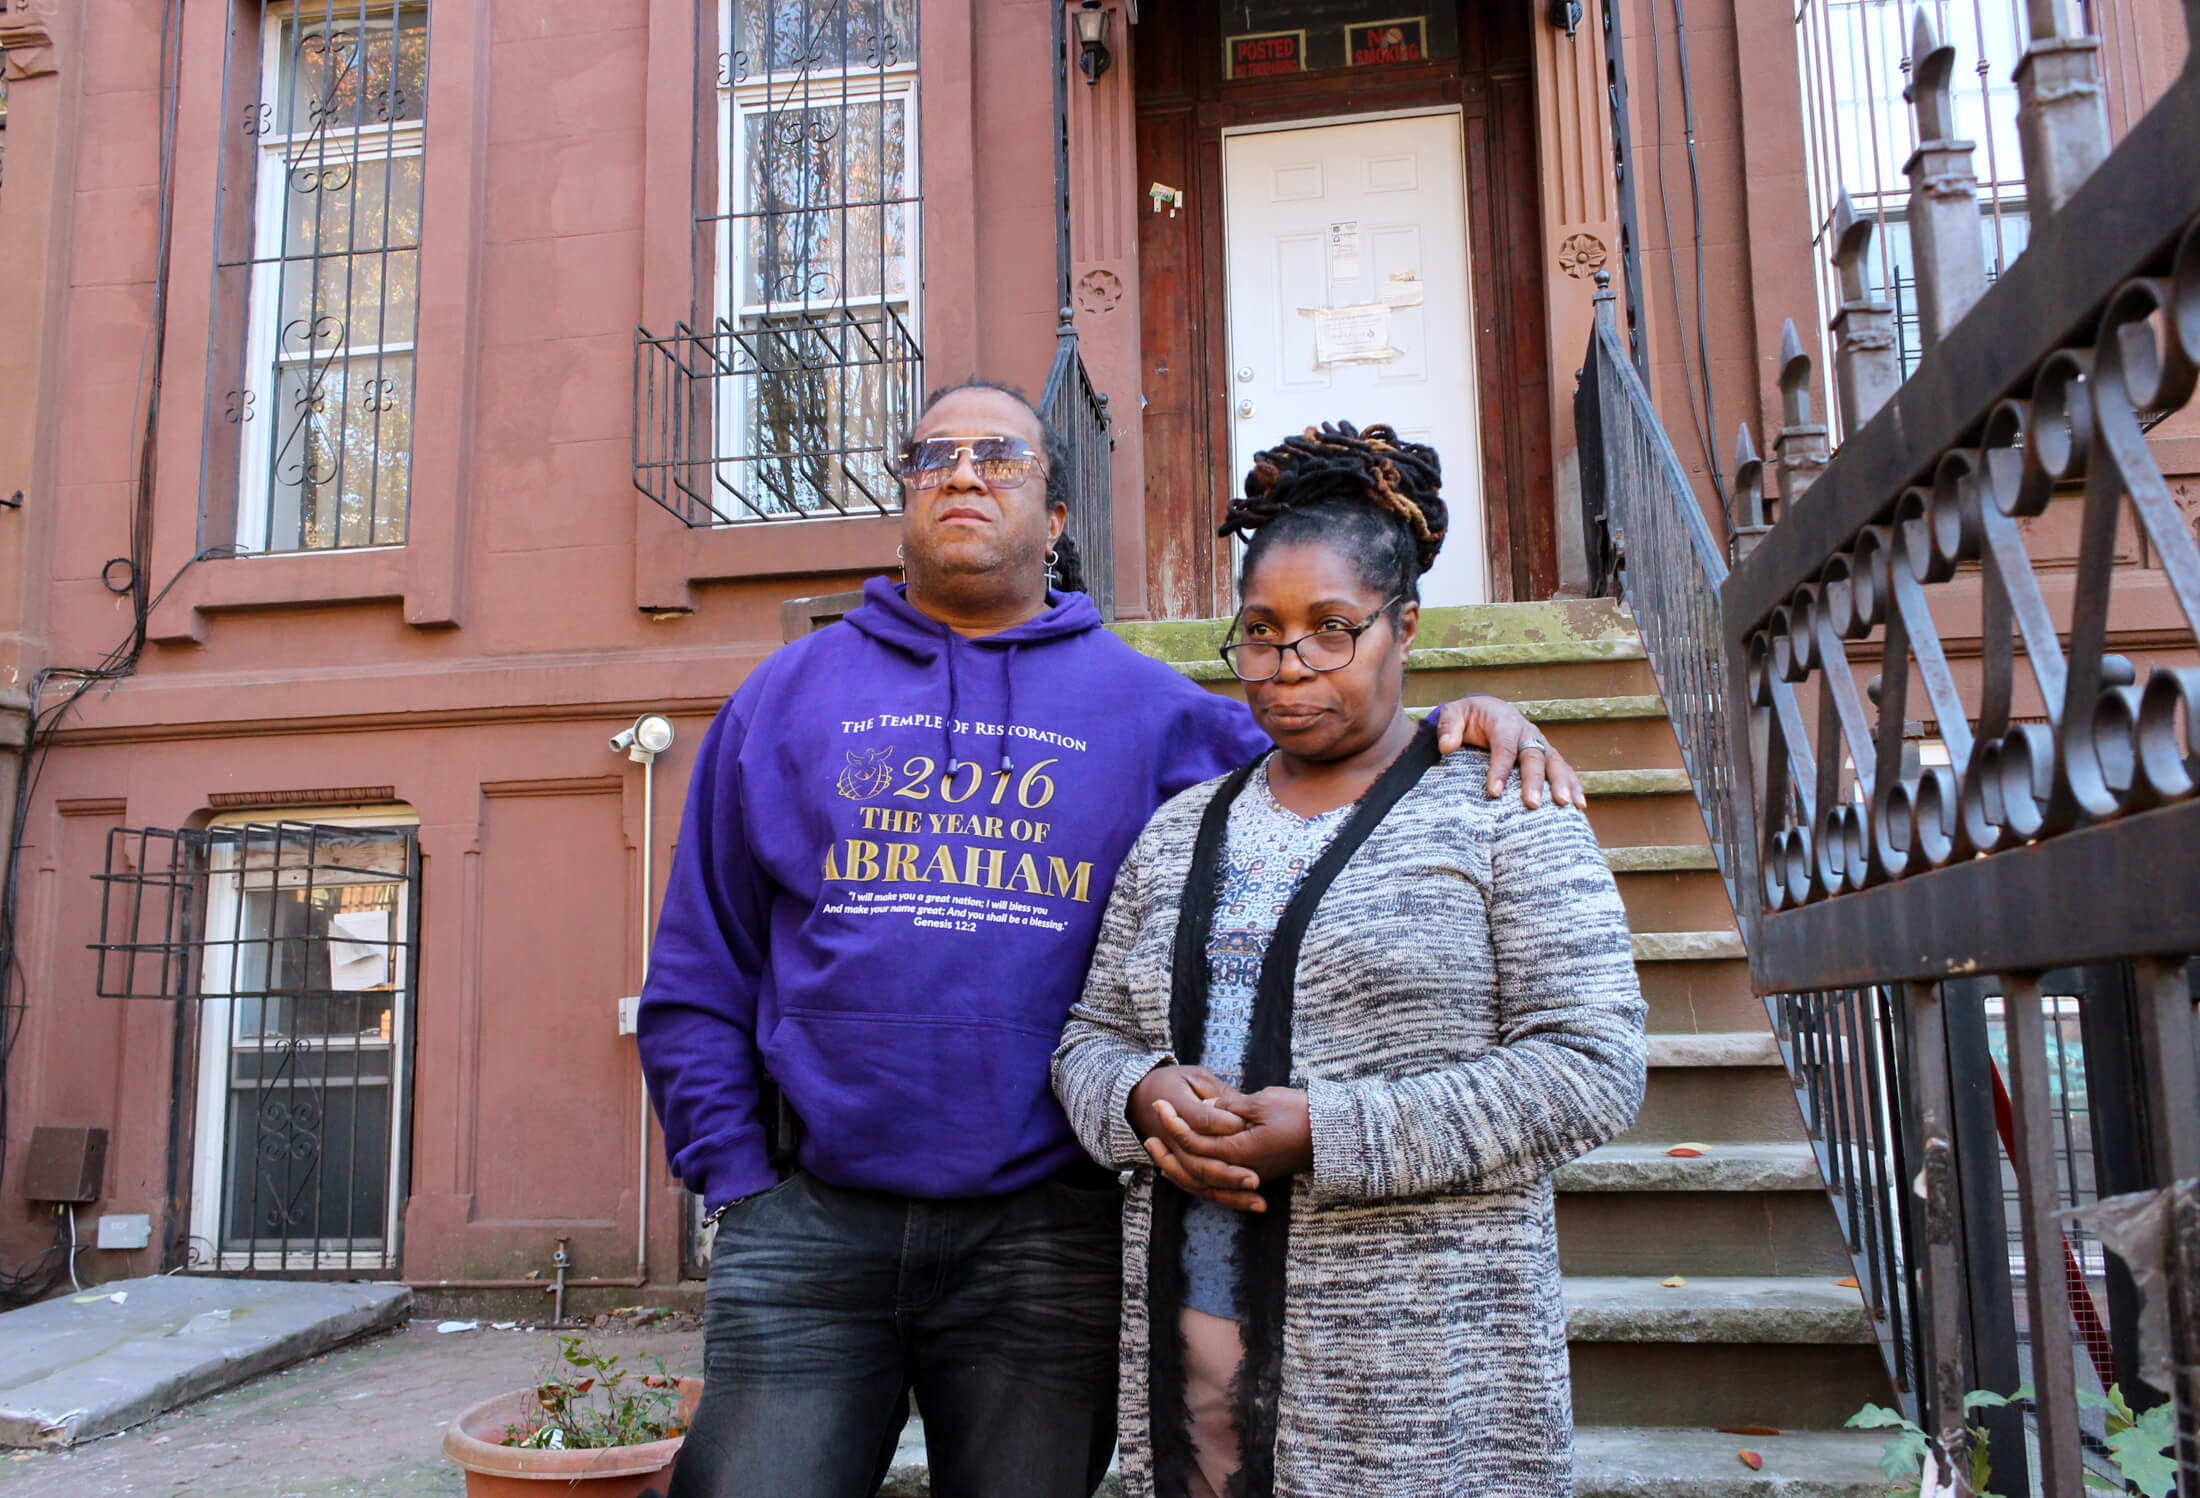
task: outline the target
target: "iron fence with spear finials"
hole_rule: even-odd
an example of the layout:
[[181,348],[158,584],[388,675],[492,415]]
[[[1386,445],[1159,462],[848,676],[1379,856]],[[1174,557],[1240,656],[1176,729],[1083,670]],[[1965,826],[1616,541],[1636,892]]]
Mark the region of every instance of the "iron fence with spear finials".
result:
[[[1582,384],[1584,472],[1679,728],[1742,920],[1754,984],[1765,995],[1890,1364],[1955,1493],[1969,1494],[1967,1390],[2030,1394],[1989,1419],[1993,1491],[2076,1498],[2091,1475],[2124,1486],[2079,1398],[2115,1382],[2138,1407],[2172,1401],[2179,1490],[2200,1498],[2200,1077],[2196,1077],[2194,954],[2200,952],[2200,543],[2148,430],[2189,406],[2200,366],[2200,60],[2110,150],[2095,38],[2069,30],[2056,0],[2029,0],[2015,83],[2029,241],[1989,285],[1972,152],[1950,100],[1959,57],[1921,9],[1911,29],[1906,229],[1920,356],[1909,371],[1869,252],[1878,219],[1837,200],[1829,227],[1836,451],[1807,402],[1812,361],[1791,325],[1782,346],[1783,425],[1761,461],[1745,427],[1737,443],[1735,562],[1686,543],[1700,506],[1678,466],[1648,461],[1664,434],[1621,399],[1640,390],[1603,309]],[[2200,2],[2186,0],[2187,27],[2200,44]],[[1708,587],[1716,608],[1682,606]]]

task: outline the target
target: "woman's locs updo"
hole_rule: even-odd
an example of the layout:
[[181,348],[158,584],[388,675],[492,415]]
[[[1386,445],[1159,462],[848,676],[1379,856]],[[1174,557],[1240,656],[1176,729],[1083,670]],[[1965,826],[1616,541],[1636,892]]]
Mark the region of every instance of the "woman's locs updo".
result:
[[1376,423],[1362,432],[1347,421],[1310,428],[1257,455],[1241,498],[1232,500],[1218,534],[1241,536],[1248,542],[1240,577],[1241,590],[1269,548],[1288,543],[1325,545],[1351,558],[1367,587],[1383,596],[1418,601],[1417,582],[1437,558],[1449,523],[1442,497],[1439,454],[1428,445],[1400,441],[1391,426]]

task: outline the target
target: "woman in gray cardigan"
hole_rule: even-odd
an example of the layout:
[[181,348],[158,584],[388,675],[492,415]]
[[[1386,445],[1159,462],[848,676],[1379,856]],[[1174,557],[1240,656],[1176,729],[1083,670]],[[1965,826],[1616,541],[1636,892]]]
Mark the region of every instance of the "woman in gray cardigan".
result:
[[1402,708],[1404,668],[1418,613],[1416,583],[1441,545],[1445,519],[1434,450],[1340,424],[1263,452],[1223,530],[1247,534],[1239,615],[1224,651],[1277,751],[1232,776],[1182,792],[1154,816],[1118,876],[1088,981],[1054,1059],[1055,1090],[1094,1159],[1138,1172],[1125,1204],[1120,1441],[1127,1498],[1374,1494],[1390,1498],[1563,1498],[1572,1488],[1571,1410],[1549,1173],[1628,1127],[1644,1086],[1644,1017],[1618,892],[1581,811],[1477,794],[1488,765],[1478,751],[1443,756]]

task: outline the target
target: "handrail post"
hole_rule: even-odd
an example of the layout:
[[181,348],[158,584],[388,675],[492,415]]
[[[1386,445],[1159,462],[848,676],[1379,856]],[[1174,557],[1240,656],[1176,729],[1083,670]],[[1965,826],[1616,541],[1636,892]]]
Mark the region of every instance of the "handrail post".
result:
[[1911,184],[1908,213],[1914,255],[1921,343],[1930,349],[1960,320],[1985,290],[1984,252],[1972,156],[1975,143],[1957,137],[1951,82],[1956,56],[1953,46],[1940,42],[1925,8],[1916,11],[1912,42],[1913,76],[1905,94],[1915,108],[1918,145],[1904,167]]
[[1873,218],[1859,217],[1845,188],[1838,196],[1834,218],[1835,263],[1841,304],[1829,324],[1836,340],[1835,384],[1843,430],[1850,433],[1862,427],[1889,400],[1902,381],[1892,306],[1872,294],[1865,281],[1866,254],[1875,225]]

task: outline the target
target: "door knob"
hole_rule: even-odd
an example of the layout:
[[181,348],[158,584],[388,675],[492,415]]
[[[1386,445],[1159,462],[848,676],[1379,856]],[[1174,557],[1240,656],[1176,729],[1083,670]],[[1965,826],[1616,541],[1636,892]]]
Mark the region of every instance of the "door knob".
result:
[[1239,419],[1250,419],[1255,413],[1254,403],[1249,399],[1240,401],[1238,408]]

